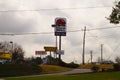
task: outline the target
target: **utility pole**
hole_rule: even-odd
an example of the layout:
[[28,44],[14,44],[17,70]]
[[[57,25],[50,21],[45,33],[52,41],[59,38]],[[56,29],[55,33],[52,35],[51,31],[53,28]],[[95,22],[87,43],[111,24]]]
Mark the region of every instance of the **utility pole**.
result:
[[103,61],[103,44],[101,44],[101,64]]
[[92,63],[93,55],[93,51],[91,49],[90,53],[91,61],[91,65]]
[[83,43],[83,48],[82,61],[83,66],[85,63],[85,42],[86,30],[86,26],[85,25],[84,30]]

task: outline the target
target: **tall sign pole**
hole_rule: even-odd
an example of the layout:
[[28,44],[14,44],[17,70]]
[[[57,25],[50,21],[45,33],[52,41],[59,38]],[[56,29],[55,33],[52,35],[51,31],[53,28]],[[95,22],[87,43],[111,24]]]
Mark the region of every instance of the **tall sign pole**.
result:
[[[58,48],[58,44],[57,41],[58,43],[57,36],[55,36],[56,38],[56,39],[55,43],[56,41],[55,46]],[[57,56],[56,51],[54,55],[55,55],[55,58],[57,58]],[[57,49],[57,50],[58,50],[58,49]]]
[[[54,27],[55,31],[55,35],[56,37],[59,36],[59,52],[61,52],[61,36],[66,36],[66,18],[59,18],[59,17],[55,19],[55,24],[51,26]],[[59,60],[61,60],[61,53],[57,53],[59,54]]]
[[[59,36],[59,50],[61,50],[61,36]],[[59,54],[59,60],[61,60],[61,54]]]

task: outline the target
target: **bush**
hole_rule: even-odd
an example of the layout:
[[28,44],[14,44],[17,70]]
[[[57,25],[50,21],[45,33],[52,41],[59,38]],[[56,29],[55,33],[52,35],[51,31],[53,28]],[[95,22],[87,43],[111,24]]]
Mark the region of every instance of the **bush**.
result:
[[113,66],[115,71],[120,71],[120,64],[114,64]]
[[94,66],[90,69],[94,72],[98,72],[100,68],[99,67],[95,65],[96,66]]
[[79,65],[72,62],[65,65],[70,68],[75,68],[79,67]]
[[66,63],[62,61],[60,61],[59,64],[61,66],[71,68],[75,68],[79,67],[79,65],[74,63],[75,62],[67,63]]
[[39,66],[35,65],[27,64],[1,64],[0,67],[0,77],[4,77],[15,76],[19,76],[30,75],[39,74],[41,70]]

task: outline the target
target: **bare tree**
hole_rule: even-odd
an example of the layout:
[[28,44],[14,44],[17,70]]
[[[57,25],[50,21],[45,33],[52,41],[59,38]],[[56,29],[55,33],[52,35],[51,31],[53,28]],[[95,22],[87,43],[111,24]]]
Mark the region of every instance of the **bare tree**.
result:
[[21,46],[17,45],[15,45],[13,49],[12,58],[13,61],[19,61],[24,59],[24,52]]
[[24,52],[23,48],[19,45],[15,43],[11,42],[9,42],[3,41],[5,42],[1,42],[0,45],[0,53],[8,53],[12,54],[12,61],[17,62],[15,61],[22,60],[24,59]]
[[11,44],[7,42],[0,42],[0,52],[3,53],[10,53],[12,48],[11,49]]
[[115,60],[117,63],[120,63],[120,57],[116,57]]

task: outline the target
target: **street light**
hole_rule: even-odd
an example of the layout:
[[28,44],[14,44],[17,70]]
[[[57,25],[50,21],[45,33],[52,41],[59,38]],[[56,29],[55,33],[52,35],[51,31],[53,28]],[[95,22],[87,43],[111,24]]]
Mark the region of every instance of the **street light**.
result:
[[[13,41],[10,41],[11,45],[12,45],[11,56],[13,56],[13,45]],[[13,62],[13,57],[12,57],[11,61]]]
[[12,53],[13,55],[13,42],[11,40],[10,42],[12,46],[11,54]]

